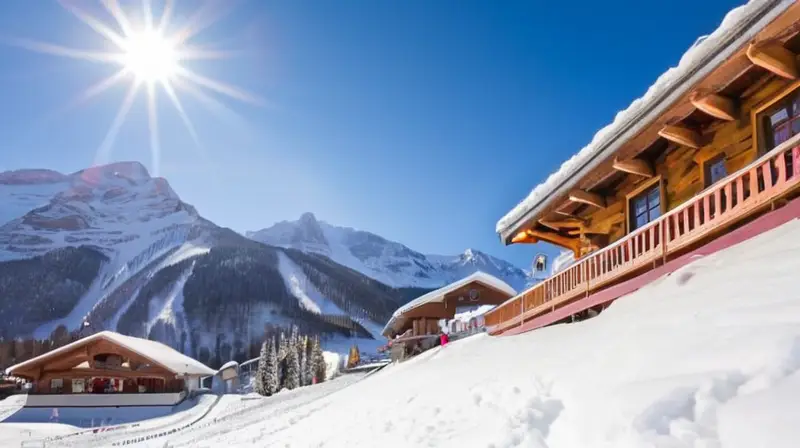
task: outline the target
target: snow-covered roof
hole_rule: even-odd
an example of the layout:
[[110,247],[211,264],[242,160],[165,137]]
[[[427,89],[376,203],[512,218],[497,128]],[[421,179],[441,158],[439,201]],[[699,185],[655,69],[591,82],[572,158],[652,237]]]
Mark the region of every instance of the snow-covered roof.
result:
[[103,339],[127,349],[147,359],[176,374],[199,375],[213,375],[217,372],[198,361],[179,352],[168,346],[158,342],[124,335],[109,331],[102,331],[13,366],[6,369],[6,373],[14,372],[39,363],[70,351],[74,349]]
[[382,331],[383,335],[390,329],[397,319],[407,312],[422,305],[434,302],[439,302],[443,301],[445,295],[462,287],[471,283],[476,282],[507,294],[512,297],[517,295],[517,291],[502,280],[481,271],[477,271],[469,276],[423,295],[398,308],[393,314],[391,318]]
[[647,126],[697,83],[724,62],[768,24],[792,5],[795,0],[751,0],[746,4],[735,8],[727,14],[718,28],[710,35],[698,38],[694,45],[681,57],[679,64],[663,73],[642,97],[632,102],[628,108],[618,113],[613,122],[597,132],[590,143],[563,164],[543,182],[536,186],[527,197],[496,223],[496,230],[504,241],[517,232],[526,219],[539,212],[553,200],[572,189],[580,178],[612,155],[619,147]]
[[218,370],[217,373],[221,372],[227,369],[233,368],[237,368],[239,367],[239,363],[235,361],[229,361],[221,366]]

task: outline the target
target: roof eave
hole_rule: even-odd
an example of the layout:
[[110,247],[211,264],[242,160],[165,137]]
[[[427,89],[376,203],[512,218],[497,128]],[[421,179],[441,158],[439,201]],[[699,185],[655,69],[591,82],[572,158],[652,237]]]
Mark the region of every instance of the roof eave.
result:
[[695,65],[693,70],[684,76],[670,89],[659,96],[628,121],[612,135],[602,148],[590,157],[568,176],[566,176],[552,192],[536,203],[510,225],[503,229],[499,234],[504,245],[509,245],[513,236],[523,230],[525,226],[557,198],[565,194],[574,187],[577,181],[618,150],[620,146],[650,125],[682,96],[753,39],[757,33],[790,7],[794,3],[784,0],[769,0],[762,7],[756,10],[738,27],[731,30],[728,38],[721,42],[703,58],[702,62]]

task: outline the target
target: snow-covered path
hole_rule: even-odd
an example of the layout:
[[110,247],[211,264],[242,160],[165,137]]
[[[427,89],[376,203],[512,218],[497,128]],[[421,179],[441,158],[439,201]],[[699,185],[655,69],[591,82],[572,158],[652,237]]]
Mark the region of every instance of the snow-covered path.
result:
[[[163,439],[155,440],[140,446],[163,447],[166,439],[171,447],[183,446],[201,448],[209,448],[227,445],[235,440],[241,446],[267,446],[261,441],[268,440],[272,433],[282,431],[285,427],[273,425],[261,425],[265,421],[273,421],[282,416],[293,416],[283,424],[292,425],[312,414],[321,407],[319,403],[325,403],[324,398],[328,398],[365,378],[365,373],[358,373],[341,376],[321,384],[283,392],[271,397],[228,395],[224,396],[216,408],[204,419],[187,432]],[[209,434],[217,437],[212,443],[208,439]],[[218,444],[221,436],[225,441],[223,445]]]
[[173,440],[179,446],[397,447],[422,446],[449,447],[617,448],[676,447],[734,448],[795,448],[800,434],[800,314],[800,222],[795,221],[742,244],[697,261],[619,301],[595,319],[575,324],[555,326],[512,337],[475,336],[428,352],[403,364],[392,365],[359,383],[312,399],[282,397],[280,402],[253,406]]

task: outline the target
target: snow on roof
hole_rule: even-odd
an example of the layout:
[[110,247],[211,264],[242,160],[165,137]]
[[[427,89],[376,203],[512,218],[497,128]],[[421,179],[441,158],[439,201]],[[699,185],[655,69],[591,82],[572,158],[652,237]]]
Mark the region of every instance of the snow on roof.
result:
[[618,113],[613,122],[597,132],[590,143],[563,164],[543,182],[536,186],[527,197],[496,223],[496,230],[505,240],[520,222],[538,207],[543,207],[558,195],[573,187],[581,170],[587,171],[616,151],[616,147],[640,131],[697,82],[726,60],[742,45],[750,40],[765,26],[793,4],[794,0],[751,0],[746,4],[729,11],[720,25],[711,35],[697,39],[681,58],[678,65],[664,72],[642,97],[632,102],[628,108]]
[[402,314],[427,303],[442,301],[445,295],[472,282],[477,282],[494,289],[505,293],[512,297],[517,295],[517,291],[502,280],[481,271],[477,271],[469,276],[423,295],[398,308],[393,314],[391,318],[382,331],[385,334],[387,330],[391,327]]
[[221,372],[224,370],[232,368],[237,368],[239,367],[239,363],[235,361],[229,361],[221,366],[218,370],[217,373]]
[[176,374],[201,375],[214,375],[215,371],[198,361],[179,352],[168,346],[158,342],[124,335],[109,331],[102,331],[66,345],[44,354],[5,369],[7,374],[36,364],[42,361],[62,354],[81,346],[103,339],[132,351],[145,358],[151,360],[170,371]]

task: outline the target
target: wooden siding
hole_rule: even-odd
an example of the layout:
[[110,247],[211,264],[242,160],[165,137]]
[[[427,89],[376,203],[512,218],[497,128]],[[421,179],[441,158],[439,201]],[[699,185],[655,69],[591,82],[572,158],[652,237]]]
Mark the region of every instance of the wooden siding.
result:
[[[674,209],[692,198],[705,189],[704,178],[704,163],[719,156],[724,157],[727,174],[736,172],[755,160],[758,155],[758,146],[754,144],[752,116],[754,111],[758,111],[778,98],[790,93],[786,88],[794,86],[791,82],[771,75],[766,75],[761,88],[753,92],[748,92],[748,96],[742,99],[737,120],[725,122],[719,121],[707,127],[702,134],[706,144],[698,149],[691,148],[670,143],[660,154],[654,156],[655,175],[662,185],[662,212],[666,212]],[[620,173],[623,179],[612,191],[606,193],[608,203],[605,209],[586,207],[578,215],[588,220],[587,226],[598,232],[608,232],[608,244],[613,243],[629,233],[628,201],[633,195],[655,179],[630,174]],[[588,240],[583,241],[584,248],[588,249]]]
[[619,284],[624,281],[652,271],[689,251],[697,248],[771,210],[785,204],[787,200],[797,197],[800,189],[800,133],[790,138],[740,170],[730,174],[696,196],[646,225],[637,229],[615,243],[593,253],[501,305],[485,315],[485,321],[493,333],[502,332],[543,315],[552,314],[576,301]]
[[[638,157],[655,143],[662,139],[658,133],[666,126],[678,124],[683,121],[690,125],[704,124],[711,117],[698,111],[691,101],[692,96],[700,92],[712,92],[736,99],[735,103],[740,103],[737,112],[741,116],[737,123],[742,126],[751,120],[742,113],[752,106],[752,92],[766,93],[762,86],[752,80],[764,79],[768,71],[752,62],[747,55],[748,45],[744,45],[704,79],[695,84],[683,94],[670,101],[671,105],[658,117],[649,121],[642,130],[619,145],[614,155],[622,161]],[[796,2],[782,14],[758,32],[751,42],[784,42],[795,53],[800,52],[800,45],[797,40],[797,25],[800,21],[800,2]],[[540,219],[549,219],[560,212],[573,213],[582,207],[569,201],[569,192],[554,192],[551,198],[536,215],[529,215],[515,226],[513,232],[504,239],[505,244],[511,244],[513,239],[519,232],[536,229]],[[609,157],[597,165],[592,171],[585,174],[575,184],[572,190],[597,191],[619,174],[613,167],[615,157]],[[607,222],[598,222],[597,225],[610,224],[615,225],[611,232],[612,240],[625,234],[623,217],[618,215],[623,212],[621,204],[610,208],[607,213],[611,219]],[[739,160],[731,160],[732,165],[743,166],[747,163]],[[545,237],[536,239],[543,241],[549,241]],[[531,242],[521,239],[516,242]],[[675,200],[680,200],[682,196],[676,196]]]

